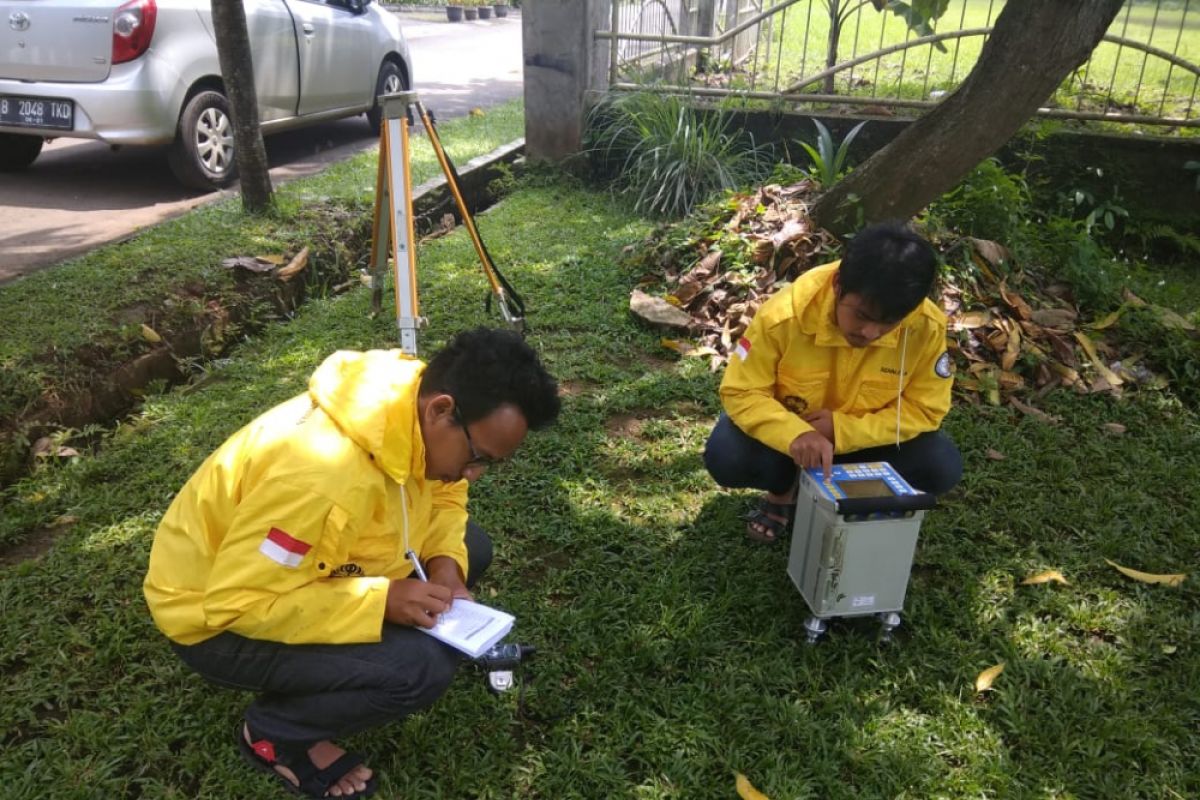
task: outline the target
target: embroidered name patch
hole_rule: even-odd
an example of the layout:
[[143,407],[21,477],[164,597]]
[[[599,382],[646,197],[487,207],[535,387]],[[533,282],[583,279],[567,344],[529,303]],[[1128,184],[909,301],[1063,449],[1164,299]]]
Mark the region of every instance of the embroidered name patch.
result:
[[311,549],[311,545],[294,538],[282,530],[272,527],[264,541],[260,544],[259,552],[281,565],[292,568],[298,567],[307,553]]
[[952,369],[950,356],[948,352],[944,352],[937,360],[934,368],[935,372],[939,377],[946,378],[950,378],[952,374]]
[[741,337],[733,353],[736,355],[743,361],[747,358],[751,349],[751,342],[745,337]]

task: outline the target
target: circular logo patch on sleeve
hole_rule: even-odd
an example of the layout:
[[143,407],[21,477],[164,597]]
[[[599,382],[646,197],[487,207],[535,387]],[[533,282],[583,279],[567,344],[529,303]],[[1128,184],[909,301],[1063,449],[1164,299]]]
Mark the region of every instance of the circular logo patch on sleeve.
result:
[[950,378],[952,375],[952,369],[950,356],[948,352],[944,352],[936,361],[934,369],[936,374],[943,378]]

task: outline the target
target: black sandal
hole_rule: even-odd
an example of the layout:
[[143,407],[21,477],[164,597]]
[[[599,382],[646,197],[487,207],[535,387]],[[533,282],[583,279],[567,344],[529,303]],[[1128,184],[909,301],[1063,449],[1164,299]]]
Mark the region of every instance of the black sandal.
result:
[[[327,798],[329,789],[352,770],[365,762],[359,754],[347,752],[323,769],[318,769],[309,758],[306,745],[275,743],[258,737],[246,726],[239,724],[236,737],[241,754],[251,766],[261,771],[268,772],[278,778],[290,793],[313,798]],[[338,800],[354,800],[371,796],[377,788],[375,776],[371,776],[363,790],[338,796]],[[298,783],[294,783],[275,769],[276,765],[287,768],[294,774]],[[245,732],[249,732],[252,743],[247,742]]]
[[763,497],[755,508],[746,514],[744,518],[747,522],[746,531],[747,538],[761,543],[774,543],[791,527],[795,509],[795,503],[784,504],[772,502]]

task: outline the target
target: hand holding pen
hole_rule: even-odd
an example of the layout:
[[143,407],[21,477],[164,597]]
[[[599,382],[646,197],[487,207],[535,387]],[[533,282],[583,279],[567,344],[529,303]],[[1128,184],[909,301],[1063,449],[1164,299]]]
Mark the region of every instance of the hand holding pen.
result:
[[416,579],[410,578],[391,581],[388,590],[385,614],[385,619],[391,623],[431,628],[437,623],[439,615],[449,609],[452,598],[452,590],[437,583],[429,582],[422,566],[414,553],[410,549],[407,554],[414,564],[414,574]]

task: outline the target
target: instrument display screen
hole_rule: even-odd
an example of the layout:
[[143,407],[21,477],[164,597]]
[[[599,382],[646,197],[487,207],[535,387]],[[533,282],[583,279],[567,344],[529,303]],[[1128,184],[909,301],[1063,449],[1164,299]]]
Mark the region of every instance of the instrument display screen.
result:
[[835,480],[836,485],[844,494],[848,498],[883,497],[891,497],[896,495],[889,485],[883,479],[870,479],[866,480]]

